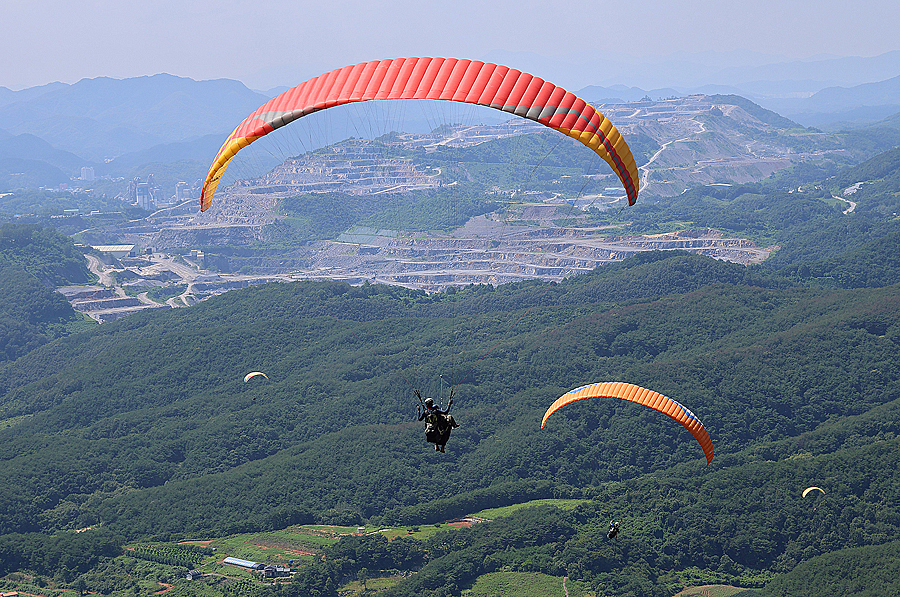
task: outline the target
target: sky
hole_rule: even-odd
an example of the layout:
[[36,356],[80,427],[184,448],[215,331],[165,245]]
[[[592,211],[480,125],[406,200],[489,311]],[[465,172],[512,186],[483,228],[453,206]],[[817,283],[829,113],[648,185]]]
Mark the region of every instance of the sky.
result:
[[499,56],[534,55],[563,62],[642,60],[682,53],[723,53],[715,59],[760,60],[760,54],[770,55],[773,61],[807,60],[821,55],[869,57],[900,49],[900,4],[895,0],[869,0],[861,4],[838,0],[622,0],[615,2],[591,0],[516,0],[415,0],[148,0],[141,2],[111,0],[3,0],[4,33],[0,38],[0,86],[16,90],[56,82],[73,83],[83,78],[103,77],[127,78],[164,72],[199,80],[222,78],[239,79],[252,88],[261,90],[292,85],[323,72],[362,61],[405,56],[443,56],[486,60]]

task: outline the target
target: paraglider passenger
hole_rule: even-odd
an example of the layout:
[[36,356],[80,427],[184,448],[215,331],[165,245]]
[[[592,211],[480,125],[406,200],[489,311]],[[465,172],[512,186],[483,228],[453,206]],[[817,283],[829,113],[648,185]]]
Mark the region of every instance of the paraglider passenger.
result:
[[434,443],[435,451],[445,452],[445,445],[449,438],[452,429],[460,426],[449,413],[453,403],[452,396],[446,409],[441,409],[436,406],[432,398],[427,398],[423,401],[420,394],[416,392],[421,404],[417,405],[418,421],[425,421],[426,442]]
[[619,531],[619,523],[612,519],[609,524],[609,530],[607,536],[610,539],[614,539],[617,535]]

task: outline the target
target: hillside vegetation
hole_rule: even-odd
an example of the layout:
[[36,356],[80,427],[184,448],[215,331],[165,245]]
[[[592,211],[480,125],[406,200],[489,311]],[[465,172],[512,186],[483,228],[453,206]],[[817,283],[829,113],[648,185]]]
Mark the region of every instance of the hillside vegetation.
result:
[[[3,533],[46,532],[101,523],[126,537],[219,534],[312,521],[351,524],[373,516],[408,524],[430,522],[466,512],[452,506],[453,496],[511,478],[552,483],[518,491],[520,498],[590,494],[597,505],[576,510],[570,533],[550,542],[576,540],[575,529],[612,511],[624,517],[656,519],[662,542],[636,545],[634,558],[655,560],[654,579],[670,570],[716,566],[725,553],[741,568],[783,570],[785,558],[800,562],[809,551],[787,552],[789,544],[803,545],[824,522],[803,516],[809,506],[796,497],[805,484],[828,484],[830,501],[870,491],[886,500],[868,529],[865,511],[837,510],[832,515],[859,518],[859,537],[834,529],[827,546],[848,547],[891,537],[891,489],[871,486],[880,469],[891,479],[897,440],[887,439],[875,449],[838,440],[820,455],[808,447],[834,418],[861,416],[898,397],[898,287],[851,291],[713,284],[686,294],[669,294],[624,306],[579,301],[571,306],[516,306],[508,311],[488,309],[487,295],[517,295],[515,288],[478,289],[431,297],[398,289],[325,283],[266,286],[228,294],[186,311],[135,316],[37,349],[8,369],[2,417],[20,422],[0,434],[4,447]],[[626,379],[676,397],[706,421],[718,452],[711,468],[703,466],[697,446],[686,432],[650,411],[603,401],[559,412],[543,432],[536,425],[546,404],[571,386],[607,379]],[[411,381],[424,382],[434,393],[439,374],[460,379],[474,366],[457,390],[459,429],[445,457],[425,451],[419,426],[411,422]],[[725,278],[733,265],[678,254],[657,260],[641,281],[671,277],[673,266],[718,269]],[[272,384],[245,387],[240,371],[267,370]],[[594,282],[589,274],[557,286],[575,295]],[[584,561],[568,554],[546,571]],[[419,503],[435,496],[451,500],[435,509]],[[591,564],[580,578],[597,580],[602,570]],[[478,311],[453,317],[453,309]],[[770,517],[780,520],[774,538]]]
[[[179,583],[178,592],[192,595],[335,596],[339,587],[362,572],[398,571],[384,595],[458,596],[488,574],[534,573],[570,579],[598,595],[673,595],[685,585],[724,584],[787,595],[801,578],[837,587],[848,578],[833,564],[845,553],[865,571],[881,565],[874,548],[892,545],[900,529],[896,475],[900,461],[900,285],[896,269],[896,200],[888,169],[859,189],[857,210],[846,214],[811,195],[696,190],[694,212],[683,197],[657,209],[678,209],[694,220],[710,216],[714,202],[760,213],[767,235],[789,249],[840,222],[868,233],[858,245],[824,244],[810,261],[797,252],[783,265],[744,267],[677,251],[645,254],[554,285],[534,281],[497,287],[471,286],[438,295],[372,284],[355,288],[339,282],[272,284],[226,293],[189,309],[141,313],[38,346],[0,367],[0,542],[5,574],[26,569],[67,586],[124,595],[147,593],[146,572],[126,556],[109,555],[127,541],[173,542],[314,524],[417,526],[442,522],[481,510],[552,497],[586,500],[566,511],[551,505],[524,508],[474,527],[392,539],[376,534],[342,539],[323,548],[281,589],[254,584]],[[673,397],[693,411],[710,431],[717,455],[708,467],[690,433],[655,411],[617,400],[585,400],[560,411],[540,430],[540,415],[557,396],[581,384],[613,380],[632,382]],[[454,384],[454,414],[461,424],[442,455],[425,444],[412,390],[444,399]],[[606,540],[606,524],[614,515],[624,530],[615,541]],[[270,378],[243,383],[243,374],[256,369]],[[800,496],[810,484],[825,488],[825,495]]]
[[63,336],[84,327],[83,317],[72,308],[63,296],[46,286],[86,282],[90,275],[84,263],[83,255],[76,251],[70,240],[51,229],[42,229],[38,226],[5,224],[0,227],[0,362],[12,361],[55,338]]

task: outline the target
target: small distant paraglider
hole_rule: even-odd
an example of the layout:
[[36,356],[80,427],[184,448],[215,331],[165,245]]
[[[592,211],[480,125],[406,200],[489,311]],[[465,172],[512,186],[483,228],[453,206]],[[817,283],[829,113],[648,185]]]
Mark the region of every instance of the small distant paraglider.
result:
[[[247,383],[251,379],[258,376],[263,376],[267,381],[269,378],[264,372],[255,371],[247,374],[244,378],[244,383]],[[252,399],[254,402],[256,399],[256,395]]]
[[[821,492],[824,496],[825,491],[819,487],[815,486],[810,486],[805,489],[802,493],[802,497],[804,498],[812,492],[817,491]],[[813,506],[813,511],[817,511],[817,506]],[[814,504],[818,503],[814,499]]]
[[815,490],[819,491],[823,494],[825,494],[824,490],[820,488],[815,486],[812,486],[805,489],[802,494],[802,497],[806,497],[809,493]]
[[268,381],[269,378],[265,373],[257,371],[256,371],[248,373],[243,380],[246,384],[249,380],[254,377],[259,376],[265,377]]

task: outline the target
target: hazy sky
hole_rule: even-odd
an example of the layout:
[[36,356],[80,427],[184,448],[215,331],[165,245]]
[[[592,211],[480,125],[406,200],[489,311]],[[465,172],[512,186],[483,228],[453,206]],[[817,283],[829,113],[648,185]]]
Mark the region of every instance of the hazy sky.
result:
[[299,79],[360,61],[403,56],[446,56],[483,59],[492,52],[526,52],[569,60],[582,55],[608,59],[619,54],[644,57],[690,52],[749,50],[793,60],[825,54],[841,56],[873,56],[900,48],[900,1],[872,0],[860,4],[841,0],[636,0],[602,1],[414,0],[142,0],[3,0],[3,34],[0,38],[0,86],[18,89],[58,81],[70,83],[99,76],[123,78],[164,72],[196,79],[233,78],[257,89],[296,84]]

